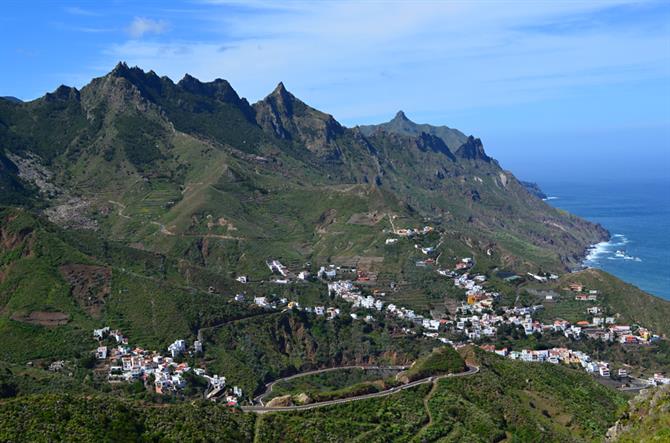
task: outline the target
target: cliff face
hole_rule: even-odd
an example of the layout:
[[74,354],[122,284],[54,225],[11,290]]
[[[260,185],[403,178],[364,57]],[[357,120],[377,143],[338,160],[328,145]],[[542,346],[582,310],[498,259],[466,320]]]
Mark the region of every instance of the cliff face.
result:
[[548,197],[547,196],[542,190],[537,183],[530,182],[526,181],[520,181],[521,184],[525,187],[527,191],[536,197],[540,199],[545,199]]

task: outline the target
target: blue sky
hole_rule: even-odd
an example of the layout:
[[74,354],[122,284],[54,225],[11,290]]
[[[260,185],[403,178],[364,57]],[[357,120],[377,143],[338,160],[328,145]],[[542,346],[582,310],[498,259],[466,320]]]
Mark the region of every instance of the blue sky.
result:
[[10,1],[5,2],[0,22],[0,54],[4,63],[0,75],[0,95],[12,95],[28,101],[64,84],[82,87],[93,77],[106,74],[119,59],[177,80],[187,72],[203,80],[223,77],[252,102],[269,93],[280,80],[297,96],[349,126],[389,120],[400,108],[414,121],[453,126],[482,138],[487,150],[520,177],[539,181],[669,178],[670,164],[670,2],[617,0],[513,1],[308,1],[214,0],[133,2],[129,1]]

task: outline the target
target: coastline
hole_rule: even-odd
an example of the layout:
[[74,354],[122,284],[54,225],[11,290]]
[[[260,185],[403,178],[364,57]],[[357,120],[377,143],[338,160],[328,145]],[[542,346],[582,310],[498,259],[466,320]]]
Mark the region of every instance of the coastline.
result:
[[667,234],[670,230],[670,195],[666,191],[667,187],[665,182],[651,183],[624,183],[620,182],[600,183],[572,183],[556,182],[542,185],[547,188],[546,193],[554,198],[543,200],[549,205],[569,212],[581,218],[600,225],[608,232],[608,236],[587,246],[580,258],[580,265],[573,270],[597,268],[615,276],[650,294],[665,300],[670,300],[670,274],[666,273],[670,262],[670,238]]

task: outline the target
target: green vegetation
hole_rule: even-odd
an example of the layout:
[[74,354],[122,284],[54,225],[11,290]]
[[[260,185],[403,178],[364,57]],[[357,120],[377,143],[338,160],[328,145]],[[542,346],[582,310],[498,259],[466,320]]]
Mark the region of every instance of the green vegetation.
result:
[[590,289],[596,289],[600,292],[598,303],[607,306],[612,312],[621,314],[623,320],[632,324],[639,324],[649,328],[656,333],[670,335],[670,323],[668,319],[670,315],[670,303],[662,299],[650,295],[632,285],[628,284],[613,276],[597,269],[590,269],[577,273],[566,275],[559,281],[558,286],[563,287],[573,282],[578,282]]
[[476,376],[461,378],[449,378],[441,380],[434,394],[428,401],[428,406],[433,413],[433,423],[426,427],[417,439],[425,438],[429,440],[445,439],[449,441],[465,440],[474,441],[495,441],[506,436],[518,441],[590,441],[597,440],[614,421],[618,410],[624,403],[622,396],[586,377],[580,372],[549,364],[532,365],[507,360],[490,353],[477,350],[472,358],[478,360],[481,370]]
[[629,403],[628,407],[622,417],[608,433],[609,440],[624,443],[634,443],[661,442],[670,441],[670,385],[643,391]]
[[[384,397],[295,413],[255,416],[208,403],[182,401],[202,397],[203,381],[193,377],[184,398],[152,395],[138,382],[111,386],[90,354],[97,344],[90,330],[106,325],[123,330],[132,344],[159,351],[177,338],[204,341],[204,353],[197,362],[243,389],[247,401],[269,381],[312,369],[361,364],[415,364],[402,375],[409,381],[466,370],[464,359],[448,346],[430,352],[436,341],[402,331],[411,324],[379,316],[373,323],[352,320],[348,303],[331,299],[322,282],[310,281],[281,286],[270,282],[265,259],[278,258],[295,273],[329,264],[355,269],[369,280],[363,292],[385,291],[384,301],[439,316],[464,298],[464,292],[435,272],[469,255],[477,261],[473,271],[494,275],[498,270],[563,272],[577,263],[586,246],[605,237],[604,229],[542,203],[485,153],[480,141],[449,128],[415,124],[402,116],[379,128],[344,128],[329,115],[308,106],[280,86],[252,107],[221,79],[206,84],[188,76],[178,83],[121,63],[113,71],[79,90],[63,87],[31,103],[0,101],[0,205],[0,235],[0,398],[0,440],[61,440],[75,436],[84,441],[170,441],[185,440],[260,441],[449,440],[481,441],[598,440],[613,421],[622,397],[578,372],[550,365],[525,365],[473,351],[468,357],[483,368],[477,375],[446,378]],[[669,335],[670,303],[654,298],[603,273],[591,270],[567,275],[551,288],[561,295],[543,314],[578,321],[584,312],[562,287],[575,280],[599,290],[606,312],[619,312],[623,319]],[[316,401],[385,389],[396,382],[354,372],[295,380],[277,392],[306,393]],[[285,297],[306,306],[339,306],[342,315],[331,321],[300,311],[272,311],[232,301],[242,291],[247,296]],[[652,367],[668,365],[668,344],[664,342],[636,353],[620,348],[588,349],[596,356]],[[530,303],[537,299],[526,282],[515,285],[493,277],[490,284],[502,293],[504,302]],[[395,229],[431,225],[433,233],[386,244]],[[514,343],[540,348],[561,337],[517,336]],[[63,359],[65,369],[55,373],[45,369]],[[416,246],[437,248],[429,258]],[[234,280],[239,275],[250,276],[247,285]],[[417,268],[417,262],[428,258],[436,261]]]
[[248,393],[258,392],[264,383],[292,374],[320,368],[358,364],[408,364],[431,346],[430,342],[413,340],[406,338],[392,337],[390,332],[379,325],[370,325],[347,317],[329,321],[309,316],[302,312],[298,313],[286,312],[245,319],[223,325],[213,330],[203,330],[203,337],[206,341],[206,358],[211,360],[211,368],[216,372],[223,373]]
[[433,350],[430,354],[420,358],[413,364],[411,368],[399,375],[399,379],[405,379],[408,381],[413,381],[426,378],[432,376],[459,373],[465,371],[467,367],[463,359],[455,349],[449,346],[444,346]]
[[0,402],[0,441],[27,441],[36,442],[59,441],[101,442],[164,441],[170,442],[189,441],[214,441],[218,442],[251,441],[253,437],[254,416],[209,403],[194,403],[185,408],[182,404],[158,407],[100,396],[88,397],[65,395],[47,395],[43,396],[31,396]]
[[386,379],[398,371],[370,369],[365,370],[360,368],[349,368],[309,375],[302,376],[277,383],[273,386],[272,393],[265,398],[268,399],[281,395],[292,394],[334,391],[357,385]]
[[386,390],[401,383],[396,381],[394,376],[399,371],[389,370],[350,368],[302,376],[283,381],[274,385],[272,391],[264,400],[266,402],[271,399],[280,396],[291,395],[293,403],[300,403],[306,400],[313,402],[319,402],[362,395]]
[[93,328],[106,325],[123,330],[135,344],[160,350],[179,337],[194,339],[198,328],[259,314],[252,307],[231,303],[230,295],[211,294],[187,285],[176,264],[160,256],[92,238],[66,233],[24,211],[3,208],[0,212],[0,230],[3,240],[0,250],[0,330],[3,337],[0,361],[23,363],[36,359],[71,359],[90,352],[96,345],[90,334]]
[[258,441],[294,441],[311,442],[322,441],[343,442],[366,441],[406,441],[419,430],[427,418],[421,399],[427,394],[430,388],[428,385],[421,385],[414,388],[402,391],[396,394],[378,399],[363,400],[335,406],[323,407],[303,412],[273,413],[265,414],[259,417],[257,436]]
[[469,351],[468,358],[476,361],[481,369],[477,375],[441,379],[432,390],[427,384],[383,398],[360,401],[301,412],[266,414],[260,419],[258,436],[275,441],[367,441],[470,441],[474,442],[499,441],[505,438],[518,442],[553,441],[598,441],[615,420],[617,412],[624,404],[622,396],[573,370],[548,364],[529,365],[504,359],[493,354],[473,349]]

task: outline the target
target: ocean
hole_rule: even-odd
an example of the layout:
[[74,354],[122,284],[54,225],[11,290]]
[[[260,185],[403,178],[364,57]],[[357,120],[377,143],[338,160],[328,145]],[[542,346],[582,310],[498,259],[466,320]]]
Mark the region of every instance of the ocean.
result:
[[583,264],[602,269],[654,295],[670,300],[670,181],[650,183],[578,183],[540,182],[539,185],[548,196],[547,203],[570,212],[588,220],[599,223],[611,233],[611,240],[593,246]]

